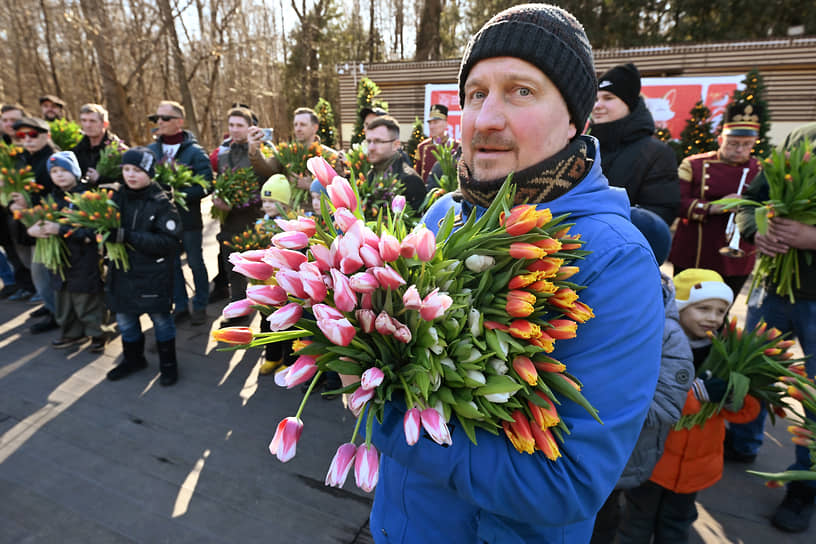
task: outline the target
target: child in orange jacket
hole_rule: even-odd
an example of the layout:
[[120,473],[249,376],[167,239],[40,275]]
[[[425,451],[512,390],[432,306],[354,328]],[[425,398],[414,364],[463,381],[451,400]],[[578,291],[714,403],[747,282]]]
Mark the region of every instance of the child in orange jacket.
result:
[[[638,487],[626,491],[623,521],[618,536],[618,542],[635,544],[649,541],[654,536],[654,543],[680,543],[688,541],[691,526],[697,517],[695,502],[697,492],[714,484],[723,476],[723,442],[725,434],[725,421],[740,423],[756,419],[760,408],[759,401],[747,395],[741,408],[737,413],[725,409],[707,420],[704,426],[671,431],[666,441],[663,454],[656,466],[649,481]],[[706,332],[719,329],[733,300],[733,293],[717,272],[704,269],[685,269],[674,278],[681,325],[689,340],[697,369],[705,360],[712,346]],[[727,384],[723,380],[712,377],[697,377],[687,395],[682,415],[698,413],[704,401],[719,402],[725,393]]]

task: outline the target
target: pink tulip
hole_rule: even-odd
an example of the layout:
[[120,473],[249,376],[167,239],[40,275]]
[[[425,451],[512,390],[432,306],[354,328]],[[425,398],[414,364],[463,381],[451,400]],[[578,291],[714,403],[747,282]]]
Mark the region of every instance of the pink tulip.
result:
[[437,289],[435,289],[423,299],[422,306],[420,313],[421,318],[426,321],[432,321],[442,316],[445,312],[452,304],[452,298],[446,294],[439,294]]
[[243,275],[249,278],[261,281],[265,281],[271,277],[275,272],[275,268],[264,262],[260,262],[247,260],[240,260],[237,262],[233,262],[233,271]]
[[404,431],[407,444],[413,446],[419,440],[420,418],[420,411],[416,408],[412,408],[405,413],[404,420]]
[[305,233],[296,231],[288,231],[279,233],[273,236],[271,240],[274,245],[279,248],[297,250],[305,248],[309,245],[309,238]]
[[361,379],[361,387],[365,390],[369,390],[374,389],[380,385],[383,381],[385,376],[382,370],[376,367],[372,367],[363,372]]
[[372,333],[375,329],[374,324],[376,318],[376,314],[370,309],[358,309],[355,313],[356,318],[361,327],[364,332],[368,334]]
[[312,311],[315,316],[317,320],[334,320],[343,319],[345,316],[340,312],[334,308],[325,304],[316,304],[312,306]]
[[229,303],[222,311],[222,317],[229,319],[244,316],[249,314],[254,310],[251,306],[255,303],[248,298]]
[[337,172],[333,168],[323,157],[312,157],[307,160],[307,168],[324,187],[328,187],[332,180],[337,176]]
[[410,285],[406,290],[402,297],[405,308],[411,310],[420,310],[422,306],[422,299],[415,285]]
[[371,492],[376,487],[378,480],[379,460],[379,456],[377,451],[373,444],[368,446],[363,445],[358,448],[355,459],[355,481],[357,486],[361,489],[367,492]]
[[410,329],[405,325],[395,320],[394,321],[396,329],[393,335],[395,339],[401,342],[406,344],[410,342],[412,338],[412,334]]
[[291,367],[284,367],[286,368],[276,370],[274,376],[274,381],[277,386],[284,388],[286,387],[286,378]]
[[269,285],[264,284],[260,285],[249,285],[246,290],[247,298],[256,304],[275,306],[279,306],[287,302],[288,299],[286,291],[278,285]]
[[416,244],[416,250],[417,256],[421,261],[426,262],[430,261],[433,257],[436,249],[436,242],[434,233],[422,224],[415,232],[417,233]]
[[277,282],[288,294],[302,299],[308,296],[303,286],[299,271],[297,271],[286,269],[279,269],[275,276]]
[[302,263],[307,261],[306,256],[301,252],[288,249],[283,249],[275,247],[267,249],[263,258],[263,262],[278,269],[286,269],[297,270]]
[[255,250],[249,250],[239,253],[241,259],[251,261],[260,262],[265,254],[266,250],[264,249],[259,249]]
[[267,318],[269,325],[271,331],[279,331],[288,329],[296,323],[301,318],[303,310],[299,304],[295,303],[289,303],[274,312]]
[[376,278],[372,273],[365,271],[367,272],[360,272],[355,274],[350,277],[350,285],[353,290],[358,293],[372,293],[379,287],[379,283]]
[[317,324],[328,340],[336,345],[345,346],[349,345],[356,333],[356,330],[346,318],[336,320],[318,320]]
[[353,312],[357,304],[356,295],[350,285],[348,278],[336,269],[331,269],[331,275],[334,288],[333,297],[337,309],[343,312]]
[[360,238],[350,233],[343,235],[337,247],[337,255],[340,259],[339,266],[340,270],[345,274],[349,275],[358,271],[364,264],[359,252],[360,246]]
[[435,442],[441,445],[452,445],[452,440],[447,426],[439,412],[433,408],[426,408],[420,414],[423,427]]
[[370,270],[375,276],[382,287],[388,289],[395,290],[400,286],[406,284],[406,282],[401,276],[401,275],[392,268],[388,266],[382,267],[375,267]]
[[285,379],[285,385],[288,390],[310,380],[318,370],[315,358],[310,356],[302,355],[288,369]]
[[368,246],[374,249],[378,249],[378,246],[380,239],[369,227],[363,224],[361,231],[362,246]]
[[327,287],[323,279],[321,272],[316,264],[308,262],[301,264],[299,272],[301,284],[306,295],[313,304],[322,302],[327,297]]
[[314,218],[300,216],[295,220],[289,220],[278,218],[274,220],[277,225],[285,231],[295,231],[302,232],[309,237],[313,236],[316,231],[316,226]]
[[401,195],[396,195],[392,201],[391,206],[392,212],[396,214],[402,212],[405,208],[406,204],[406,200],[405,196]]
[[385,335],[392,335],[396,330],[395,326],[390,315],[383,310],[375,319],[375,328],[380,334]]
[[339,267],[341,259],[339,252],[339,246],[342,236],[336,236],[329,247],[332,267]]
[[348,233],[356,222],[360,221],[348,208],[338,208],[334,214],[334,221],[337,228],[344,233]]
[[384,262],[381,257],[378,250],[368,245],[363,245],[359,250],[360,257],[361,257],[366,267],[380,267],[384,265]]
[[271,454],[276,455],[281,462],[286,462],[290,460],[295,456],[297,443],[301,435],[303,428],[303,423],[298,418],[292,417],[287,417],[278,424],[275,435],[269,446],[269,450]]
[[315,263],[322,272],[328,272],[334,265],[330,250],[325,246],[318,244],[314,244],[310,246],[310,251]]
[[343,486],[347,478],[349,472],[354,462],[357,449],[355,445],[351,443],[345,443],[339,447],[332,461],[325,480],[325,485],[339,488]]
[[412,258],[416,253],[418,238],[417,232],[413,231],[406,236],[400,243],[400,255],[405,258]]
[[359,255],[357,254],[342,258],[339,266],[340,270],[345,274],[349,275],[354,273],[358,271],[365,264]]
[[364,389],[361,387],[354,391],[350,397],[348,403],[350,411],[357,417],[367,402],[372,399],[375,393],[375,389]]
[[360,308],[372,310],[373,308],[373,301],[371,293],[363,293],[361,297],[360,304]]
[[396,237],[387,233],[383,233],[378,244],[380,255],[385,262],[392,262],[397,260],[400,255],[400,244]]
[[335,176],[331,182],[327,187],[327,192],[332,203],[336,209],[345,207],[350,210],[356,210],[357,206],[357,198],[348,180],[339,176]]

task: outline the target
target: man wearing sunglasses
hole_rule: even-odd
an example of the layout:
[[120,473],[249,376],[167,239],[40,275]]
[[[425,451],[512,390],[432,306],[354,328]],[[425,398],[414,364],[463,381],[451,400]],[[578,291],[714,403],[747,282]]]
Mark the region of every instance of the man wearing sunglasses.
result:
[[[214,177],[209,158],[192,133],[183,129],[185,120],[185,109],[179,102],[161,101],[155,112],[147,118],[158,125],[155,134],[156,139],[148,147],[161,163],[173,162],[187,166],[196,174],[201,175],[210,183]],[[203,324],[206,320],[205,310],[208,302],[209,292],[209,281],[202,250],[202,234],[203,224],[200,206],[201,199],[209,192],[197,184],[183,190],[188,210],[179,209],[183,227],[183,250],[187,255],[187,263],[193,273],[194,295],[192,299],[192,323],[196,325]],[[190,317],[189,300],[179,254],[176,259],[176,268],[174,282],[175,317],[177,321]]]
[[[55,187],[49,175],[48,158],[59,149],[51,142],[49,125],[44,119],[23,117],[13,125],[16,138],[24,150],[20,158],[20,166],[30,166],[36,183],[43,187],[41,191],[31,195],[32,204],[37,204],[43,198],[52,193]],[[43,333],[58,327],[54,317],[56,301],[56,282],[53,274],[41,263],[32,263],[34,240],[26,232],[26,228],[19,222],[13,222],[12,235],[18,253],[24,266],[29,269],[36,292],[36,298],[32,297],[31,301],[42,301],[45,310],[38,310],[33,316],[43,316],[43,320],[34,324],[29,330],[34,334]],[[23,195],[15,194],[9,207],[10,211],[27,208]]]

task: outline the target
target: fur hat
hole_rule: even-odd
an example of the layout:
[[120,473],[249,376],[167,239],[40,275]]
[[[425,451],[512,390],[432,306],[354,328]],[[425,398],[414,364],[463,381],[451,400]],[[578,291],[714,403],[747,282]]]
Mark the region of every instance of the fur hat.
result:
[[502,11],[489,20],[471,39],[467,46],[461,63],[458,80],[460,105],[464,105],[464,90],[469,72],[480,60],[503,56],[519,58],[532,64],[541,70],[555,85],[566,103],[572,121],[580,133],[596,101],[597,85],[591,46],[582,26],[575,17],[568,12],[556,6],[541,3],[517,5]]
[[689,268],[678,273],[674,278],[676,304],[680,312],[688,306],[704,300],[715,299],[726,301],[730,305],[735,298],[731,289],[717,272],[706,269]]
[[72,151],[59,151],[51,155],[48,160],[48,167],[49,171],[54,167],[60,167],[72,173],[74,177],[78,180],[81,178],[81,169],[76,156]]
[[136,147],[128,149],[122,156],[121,161],[121,165],[133,165],[145,171],[151,179],[155,177],[155,170],[156,158],[150,149],[143,147]]
[[641,87],[641,78],[640,73],[636,66],[632,63],[628,63],[623,65],[615,66],[600,77],[599,82],[598,90],[610,92],[622,100],[628,106],[630,113],[634,110],[638,103]]
[[291,197],[291,188],[288,180],[283,174],[274,174],[263,184],[261,191],[261,198],[264,200],[272,200],[280,202],[284,204],[289,205]]

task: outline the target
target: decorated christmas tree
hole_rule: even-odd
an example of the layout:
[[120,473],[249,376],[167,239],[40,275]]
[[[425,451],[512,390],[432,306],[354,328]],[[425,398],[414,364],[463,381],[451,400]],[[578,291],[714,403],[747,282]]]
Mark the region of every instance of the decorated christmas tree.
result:
[[378,107],[387,111],[388,107],[387,102],[375,99],[381,92],[380,88],[373,81],[366,77],[363,77],[358,84],[357,97],[357,116],[353,135],[351,139],[351,144],[361,143],[364,139],[363,132],[363,122],[358,113],[364,108],[369,108]]
[[730,103],[743,103],[754,105],[759,113],[760,123],[759,133],[757,142],[754,148],[754,155],[761,158],[769,156],[771,149],[768,139],[768,132],[770,128],[770,119],[768,107],[765,98],[765,88],[764,81],[759,71],[754,69],[748,72],[745,79],[742,82],[745,88],[741,90],[736,88]]
[[411,157],[414,163],[414,168],[418,161],[415,155],[416,150],[419,144],[425,137],[423,130],[424,126],[423,122],[416,116],[412,128],[411,136],[404,147],[405,152]]
[[325,99],[321,97],[314,108],[319,120],[318,136],[322,144],[332,148],[336,148],[336,132],[334,114],[330,103]]
[[714,150],[718,148],[716,137],[712,132],[711,114],[709,109],[704,105],[702,101],[698,101],[690,112],[690,117],[687,121],[685,127],[681,133],[680,142],[680,150],[682,158],[701,153]]
[[657,128],[654,134],[655,138],[667,144],[674,151],[677,158],[677,163],[679,164],[683,158],[682,153],[681,144],[679,140],[673,139],[670,130],[666,128]]

